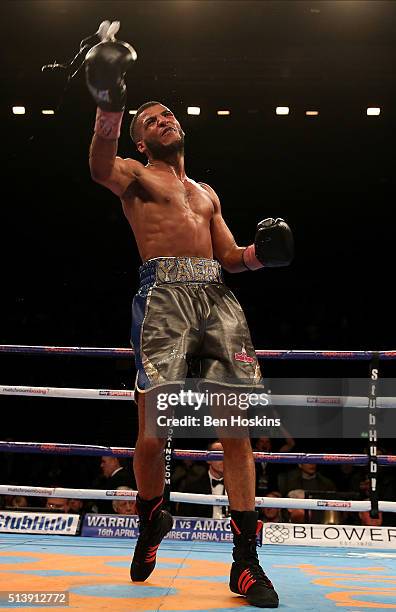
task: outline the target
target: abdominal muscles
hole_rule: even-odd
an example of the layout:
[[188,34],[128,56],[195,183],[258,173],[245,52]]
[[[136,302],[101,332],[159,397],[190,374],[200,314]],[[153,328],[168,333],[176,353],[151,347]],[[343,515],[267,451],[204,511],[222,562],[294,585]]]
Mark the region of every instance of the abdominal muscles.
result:
[[180,209],[152,203],[143,205],[145,214],[128,215],[127,215],[133,230],[142,261],[156,257],[175,256],[183,256],[212,258],[213,254],[210,227],[210,216],[204,211],[194,212],[189,208]]

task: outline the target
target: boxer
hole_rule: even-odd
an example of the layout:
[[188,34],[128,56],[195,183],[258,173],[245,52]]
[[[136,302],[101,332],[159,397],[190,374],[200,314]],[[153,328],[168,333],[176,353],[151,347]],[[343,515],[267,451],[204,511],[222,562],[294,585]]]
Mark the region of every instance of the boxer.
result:
[[[89,160],[92,178],[120,198],[124,213],[132,229],[142,261],[140,272],[141,284],[132,304],[132,336],[137,370],[136,389],[138,397],[139,431],[134,458],[134,469],[138,487],[137,510],[140,519],[139,534],[129,574],[133,582],[145,581],[154,569],[158,546],[172,526],[172,516],[162,508],[164,484],[164,440],[145,435],[145,394],[155,385],[185,379],[191,358],[199,361],[201,378],[219,381],[231,378],[260,381],[260,371],[243,311],[233,294],[224,284],[221,267],[231,273],[288,265],[293,257],[293,237],[287,223],[281,219],[266,219],[258,224],[254,242],[248,246],[238,246],[223,218],[220,201],[212,187],[187,176],[184,163],[184,132],[174,113],[161,102],[151,101],[140,106],[131,122],[130,133],[138,151],[147,158],[147,164],[116,156],[126,98],[125,74],[133,60],[130,46],[114,39],[98,43],[89,51],[85,60],[87,85],[97,105],[96,119]],[[276,608],[279,604],[278,595],[260,565],[256,548],[256,537],[262,526],[255,511],[255,469],[250,440],[248,436],[241,439],[223,439],[225,484],[229,496],[234,543],[230,582],[230,591],[245,596],[250,605]]]

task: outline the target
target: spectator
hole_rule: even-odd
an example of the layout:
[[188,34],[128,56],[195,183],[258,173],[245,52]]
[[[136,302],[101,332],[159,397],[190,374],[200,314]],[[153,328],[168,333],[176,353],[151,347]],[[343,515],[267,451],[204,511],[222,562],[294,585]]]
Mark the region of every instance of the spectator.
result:
[[287,431],[282,425],[281,430],[285,437],[281,444],[282,438],[277,440],[278,444],[277,443],[278,448],[274,451],[274,445],[272,439],[268,437],[263,437],[257,438],[253,449],[262,452],[276,452],[283,453],[290,452],[295,446],[295,440]]
[[46,498],[46,503],[45,508],[47,509],[56,510],[57,512],[61,512],[68,513],[69,511],[70,503],[70,499],[51,497]]
[[11,495],[5,495],[3,498],[3,503],[5,508],[7,508],[11,507],[13,498],[15,496]]
[[[298,508],[292,509],[287,509],[288,518],[288,522],[293,523],[305,523],[310,521],[307,521],[306,512],[304,509],[296,509]],[[297,489],[289,491],[287,495],[288,498],[303,499],[305,498],[305,494],[304,490],[300,488],[301,489]]]
[[[255,462],[256,480],[256,496],[265,496],[271,490],[276,489],[277,485],[277,476],[279,468],[275,463],[259,462]],[[268,437],[260,437],[255,442],[253,449],[255,451],[264,452],[268,453],[272,452],[272,440]]]
[[369,498],[370,492],[370,484],[369,475],[366,473],[361,476],[361,478],[359,482],[359,489],[363,500]]
[[199,479],[205,476],[207,469],[206,463],[189,460],[181,460],[176,462],[173,470],[172,471],[172,490],[178,491],[183,490],[184,482],[187,477],[191,480],[195,479]]
[[[136,483],[133,474],[122,465],[117,457],[109,456],[103,456],[100,464],[102,475],[96,482],[98,488],[110,490],[116,490],[120,487],[126,487],[129,489],[136,490]],[[105,513],[109,514],[113,512],[111,501],[97,500],[94,507],[101,513]]]
[[[276,523],[278,522],[282,522],[282,513],[281,508],[267,507],[260,507],[259,510],[259,518],[264,522],[272,522]],[[277,498],[281,498],[281,494],[277,491],[270,491],[265,497]]]
[[[180,491],[188,493],[223,495],[225,494],[225,489],[223,475],[223,460],[218,461],[208,461],[206,469],[200,477],[196,477],[195,473],[191,478],[189,473],[180,486]],[[176,505],[176,513],[181,516],[197,516],[217,518],[221,518],[227,515],[227,508],[223,506],[215,506],[199,504],[180,503]],[[223,451],[222,442],[216,441],[208,445],[208,450],[217,451]]]
[[278,480],[279,490],[283,497],[287,495],[289,491],[301,489],[305,491],[335,491],[335,485],[332,481],[318,472],[316,464],[299,464],[298,467],[293,470],[285,472],[279,474]]
[[[255,462],[256,476],[256,496],[265,496],[270,491],[277,489],[277,481],[278,475],[281,469],[280,465],[275,463],[259,462]],[[275,450],[272,439],[268,437],[261,437],[256,440],[253,446],[254,451],[270,453],[275,452],[283,453],[288,452],[295,446],[295,440],[293,439],[285,428],[281,427],[282,432],[285,437],[283,443],[281,439],[277,439],[277,447]]]
[[[136,513],[135,501],[131,500],[119,499],[121,500],[113,500],[112,505],[114,512],[121,515],[135,515]],[[118,487],[117,491],[118,490],[133,490],[127,487]]]
[[69,502],[69,512],[75,514],[79,514],[83,513],[84,509],[84,501],[81,499],[70,499]]
[[11,504],[9,505],[13,508],[25,508],[29,505],[26,497],[24,496],[14,496],[11,500]]
[[119,487],[124,486],[132,488],[132,490],[136,490],[136,484],[132,473],[122,466],[118,458],[111,456],[102,456],[100,465],[103,475],[103,483],[106,489],[115,490]]
[[333,476],[337,491],[344,492],[358,492],[361,479],[361,468],[358,468],[355,466],[347,463],[342,465],[337,466],[336,470]]

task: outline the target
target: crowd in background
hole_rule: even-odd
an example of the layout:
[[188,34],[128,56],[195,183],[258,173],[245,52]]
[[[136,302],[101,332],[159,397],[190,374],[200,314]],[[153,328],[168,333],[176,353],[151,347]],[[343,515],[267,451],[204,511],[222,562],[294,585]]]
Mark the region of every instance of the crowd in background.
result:
[[[1,482],[12,485],[25,485],[113,490],[136,490],[132,461],[113,456],[91,457],[59,457],[1,453],[0,458]],[[357,500],[369,500],[370,488],[367,468],[349,464],[327,465],[304,463],[296,465],[268,462],[255,462],[255,488],[257,497],[288,498],[302,499],[307,498]],[[39,509],[47,511],[82,514],[88,512],[131,515],[135,514],[135,502],[128,500],[93,500],[27,497],[20,495],[0,497],[0,507],[12,510]],[[179,460],[172,465],[171,490],[187,493],[221,495],[226,494],[222,459],[205,461]],[[260,519],[266,522],[384,525],[396,525],[393,513],[379,513],[378,518],[372,518],[369,512],[324,511],[272,508],[259,508]],[[194,516],[220,518],[228,516],[230,509],[226,506],[217,506],[183,502],[171,503],[171,510],[175,516]],[[288,436],[284,439],[259,438],[252,441],[254,451],[284,453],[295,449],[296,441]],[[396,501],[396,485],[392,467],[380,468],[378,476],[378,491],[380,500]],[[222,451],[221,441],[215,440],[206,447],[210,451]]]

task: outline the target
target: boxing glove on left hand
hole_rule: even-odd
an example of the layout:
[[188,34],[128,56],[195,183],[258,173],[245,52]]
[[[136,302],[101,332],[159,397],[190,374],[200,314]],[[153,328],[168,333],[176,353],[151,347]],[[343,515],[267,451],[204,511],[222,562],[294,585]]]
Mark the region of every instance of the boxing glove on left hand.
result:
[[293,259],[294,255],[294,242],[292,233],[287,223],[282,219],[267,218],[259,223],[257,227],[254,244],[247,247],[243,253],[243,264],[250,270],[256,270],[263,267],[279,267],[289,265]]
[[267,218],[258,224],[254,242],[255,250],[255,254],[258,260],[266,267],[279,267],[289,265],[293,259],[294,255],[294,242],[292,233],[289,226],[283,219],[279,218],[275,219],[271,218]]

